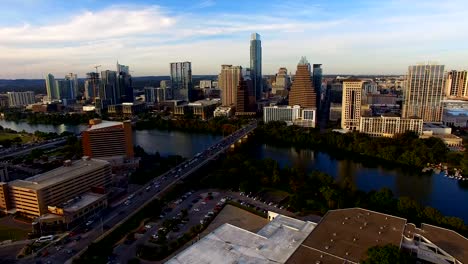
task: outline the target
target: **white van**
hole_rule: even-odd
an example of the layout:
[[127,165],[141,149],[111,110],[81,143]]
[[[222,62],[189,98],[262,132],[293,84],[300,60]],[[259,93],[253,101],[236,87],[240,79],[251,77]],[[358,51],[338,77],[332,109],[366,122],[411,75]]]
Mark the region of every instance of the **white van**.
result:
[[52,241],[54,240],[54,235],[51,235],[47,236],[42,236],[38,239],[35,241],[40,243]]

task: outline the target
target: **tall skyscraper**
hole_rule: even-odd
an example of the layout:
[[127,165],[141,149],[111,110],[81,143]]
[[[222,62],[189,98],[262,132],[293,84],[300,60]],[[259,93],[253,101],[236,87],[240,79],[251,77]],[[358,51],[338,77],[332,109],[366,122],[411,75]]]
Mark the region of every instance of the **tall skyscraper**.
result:
[[76,99],[79,93],[79,86],[77,74],[71,73],[70,73],[65,76],[65,80],[70,83],[69,84],[70,90],[68,91],[70,100],[71,99]]
[[253,83],[250,77],[251,76],[246,76],[242,77],[242,75],[237,88],[236,108],[236,112],[244,113],[249,112],[255,112],[255,93]]
[[280,92],[285,90],[288,88],[289,88],[290,83],[290,79],[287,73],[287,69],[284,67],[280,67],[282,68],[279,68],[278,72],[275,77],[275,81],[273,85],[272,86],[272,94],[277,94],[277,92]]
[[252,33],[250,43],[250,67],[252,76],[252,80],[255,88],[255,92],[256,100],[260,100],[263,94],[262,71],[262,51],[260,35],[256,33]]
[[56,84],[54,76],[50,72],[46,77],[45,79],[47,95],[49,101],[55,100],[59,100],[59,93],[57,90]]
[[221,68],[221,72],[218,77],[218,85],[221,90],[221,97],[223,106],[227,106],[236,105],[237,90],[242,73],[242,66],[222,65]]
[[117,77],[117,72],[108,70],[101,72],[101,79],[99,92],[99,96],[102,101],[106,100],[108,104],[112,105],[121,103],[120,98],[121,98],[121,94],[118,86]]
[[422,118],[424,122],[442,122],[442,101],[444,93],[444,65],[427,64],[423,65],[409,66],[405,90],[404,93],[404,99],[402,113],[402,118],[408,118],[417,117]]
[[160,103],[165,100],[166,92],[164,88],[158,87],[160,88],[148,87],[144,87],[145,97],[145,102],[151,104],[156,104]]
[[19,107],[24,106],[35,103],[35,101],[34,92],[30,91],[25,91],[27,92],[7,92],[7,94],[9,102],[9,107]]
[[289,94],[289,106],[299,105],[303,108],[309,108],[316,109],[316,95],[312,83],[310,72],[310,65],[305,57],[302,57],[297,66],[297,70],[292,85],[291,90]]
[[446,89],[446,96],[462,98],[464,97],[467,98],[468,96],[468,71],[464,70],[465,71],[460,71],[452,70],[447,73],[445,85]]
[[129,67],[125,65],[122,65],[117,62],[117,77],[118,81],[117,82],[120,95],[120,102],[133,102],[134,100],[134,96],[132,84],[132,79],[130,74]]
[[313,69],[312,67],[313,73],[312,71],[313,77],[313,86],[315,90],[315,92],[317,96],[317,108],[320,108],[321,97],[322,75],[322,70],[321,65],[323,64],[313,64]]
[[361,111],[362,95],[362,90],[363,82],[360,80],[344,80],[343,83],[342,111],[341,118],[341,126],[343,129],[354,130],[359,130],[360,126]]
[[170,63],[171,79],[171,86],[173,97],[173,99],[177,100],[181,100],[190,101],[190,95],[193,87],[192,80],[192,75],[191,62],[177,62],[173,63]]

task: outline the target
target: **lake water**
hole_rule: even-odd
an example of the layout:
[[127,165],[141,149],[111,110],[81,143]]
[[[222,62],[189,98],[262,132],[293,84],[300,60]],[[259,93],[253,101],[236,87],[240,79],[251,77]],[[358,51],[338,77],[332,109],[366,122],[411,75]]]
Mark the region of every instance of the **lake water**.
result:
[[[444,215],[460,217],[468,223],[468,187],[463,187],[458,181],[446,178],[441,174],[425,175],[396,168],[390,169],[378,166],[372,167],[355,161],[335,158],[326,153],[310,150],[297,150],[293,148],[281,148],[252,143],[248,150],[251,156],[258,159],[271,158],[279,162],[280,166],[293,166],[301,168],[308,172],[318,170],[327,173],[339,181],[349,177],[358,189],[365,191],[376,190],[386,187],[390,189],[398,196],[408,196],[424,204],[439,209]],[[150,130],[134,131],[134,144],[142,147],[149,153],[158,152],[162,155],[180,155],[184,157],[190,157],[205,149],[222,137],[205,134],[192,134],[176,131],[163,131],[154,129]],[[0,120],[0,126],[18,131],[24,130],[28,132],[39,131],[60,133],[66,131],[77,133],[87,128],[84,126],[74,126],[30,125],[26,123],[17,123]]]

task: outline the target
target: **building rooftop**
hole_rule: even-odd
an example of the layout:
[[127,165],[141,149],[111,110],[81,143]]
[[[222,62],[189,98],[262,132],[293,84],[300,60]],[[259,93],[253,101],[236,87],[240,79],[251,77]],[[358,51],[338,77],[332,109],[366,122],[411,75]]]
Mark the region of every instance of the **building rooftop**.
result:
[[318,250],[301,245],[287,261],[286,264],[302,264],[306,263],[317,264],[315,263],[324,264],[342,264],[349,263],[344,259],[328,254]]
[[206,264],[211,263],[215,264],[230,263],[285,263],[288,259],[296,250],[315,227],[316,223],[303,221],[280,215],[278,215],[269,223],[256,234],[229,224],[224,224],[190,247],[186,249],[165,263],[172,264]]
[[210,100],[206,99],[204,100],[200,100],[193,102],[192,102],[187,105],[192,106],[205,106],[217,104],[219,103],[219,100]]
[[413,238],[415,234],[422,236],[458,260],[462,263],[468,263],[468,239],[459,234],[454,231],[439,227],[427,224],[422,224],[420,229],[415,227],[414,224],[407,224],[405,230],[404,235],[409,238]]
[[352,261],[357,263],[367,257],[366,253],[368,248],[377,245],[393,244],[399,247],[402,239],[402,235],[406,224],[406,219],[358,208],[330,210],[322,219],[317,226],[305,240],[302,244],[308,248],[312,248],[321,252]]
[[116,126],[122,126],[123,124],[122,122],[110,121],[108,121],[102,120],[100,123],[92,125],[91,127],[86,130],[88,131],[97,130],[105,128],[108,128]]
[[26,188],[30,189],[37,190],[69,180],[83,174],[88,173],[108,165],[109,163],[106,161],[95,159],[90,159],[88,160],[82,159],[77,161],[73,161],[70,166],[63,166],[50,171],[27,178],[23,180],[16,180],[8,183],[11,186],[22,188]]
[[449,128],[449,127],[443,124],[435,123],[424,123],[424,128]]
[[86,207],[105,197],[107,195],[103,194],[100,194],[89,192],[83,194],[76,198],[72,199],[70,199],[74,201],[69,201],[61,205],[66,212],[74,212]]

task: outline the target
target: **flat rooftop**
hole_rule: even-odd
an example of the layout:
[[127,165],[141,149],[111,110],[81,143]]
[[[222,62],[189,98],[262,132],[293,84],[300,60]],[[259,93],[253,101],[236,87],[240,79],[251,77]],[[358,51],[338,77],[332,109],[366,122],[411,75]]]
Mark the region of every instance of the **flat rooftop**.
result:
[[237,263],[285,263],[296,250],[315,227],[316,223],[302,221],[278,214],[276,218],[262,228],[257,234],[229,224],[224,224],[193,245],[183,251],[165,263],[172,264],[208,264]]
[[106,128],[117,126],[123,126],[123,124],[122,122],[110,121],[102,120],[101,123],[93,125],[89,128],[86,130],[89,131],[96,130]]
[[322,219],[317,226],[305,240],[302,245],[307,248],[311,248],[320,252],[357,263],[366,258],[367,248],[377,245],[393,244],[399,247],[402,239],[402,235],[406,224],[406,219],[358,208],[350,208],[348,209],[330,210]]
[[423,126],[425,128],[450,128],[447,126],[442,124],[434,123],[424,123]]
[[439,227],[427,224],[422,224],[420,229],[415,227],[413,224],[408,224],[405,229],[405,237],[413,238],[416,233],[422,236],[434,244],[438,247],[442,249],[462,263],[468,263],[468,239],[454,231]]
[[88,192],[79,196],[79,198],[75,198],[73,202],[69,202],[62,204],[64,211],[69,212],[74,212],[93,204],[94,203],[107,196],[104,194],[100,194]]
[[91,159],[87,160],[80,159],[72,162],[70,166],[63,166],[50,171],[27,178],[23,180],[16,180],[8,183],[11,186],[36,190],[37,190],[53,185],[73,179],[80,175],[88,173],[109,165],[107,161],[95,159]]

